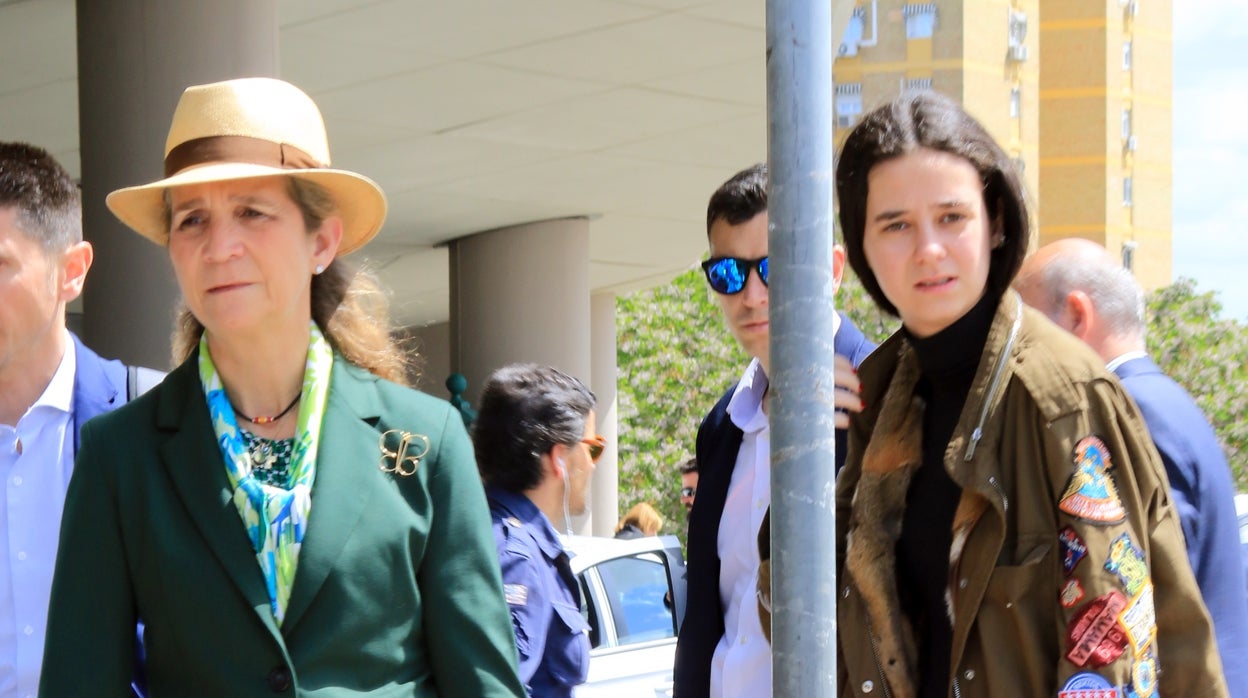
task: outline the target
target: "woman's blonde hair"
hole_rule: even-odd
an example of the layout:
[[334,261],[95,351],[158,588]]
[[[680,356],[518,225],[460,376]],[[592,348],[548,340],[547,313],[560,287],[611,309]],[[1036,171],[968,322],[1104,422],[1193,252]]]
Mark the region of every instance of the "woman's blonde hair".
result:
[[[405,385],[410,383],[412,355],[401,347],[392,335],[388,295],[374,275],[336,258],[323,272],[312,277],[311,294],[311,314],[333,349],[351,363],[361,367],[382,378]],[[301,211],[307,230],[314,231],[335,211],[336,205],[325,189],[316,183],[294,177],[287,177],[288,193]],[[175,366],[186,360],[196,348],[205,328],[184,304],[178,313],[172,339],[173,358]],[[171,220],[169,195],[165,193],[166,225]]]
[[640,530],[645,536],[657,535],[664,523],[663,517],[648,503],[643,502],[635,505],[629,510],[616,526],[615,533],[619,533],[627,526],[631,524]]

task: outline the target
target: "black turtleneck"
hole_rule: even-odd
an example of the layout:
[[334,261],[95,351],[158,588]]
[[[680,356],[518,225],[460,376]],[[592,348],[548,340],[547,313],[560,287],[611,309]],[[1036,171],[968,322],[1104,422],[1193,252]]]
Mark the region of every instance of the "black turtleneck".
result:
[[915,351],[921,374],[916,390],[925,402],[922,442],[923,460],[909,487],[901,535],[897,545],[897,575],[902,608],[914,627],[918,642],[920,679],[918,698],[945,698],[950,684],[951,630],[945,596],[949,578],[949,554],[952,543],[952,524],[961,491],[943,467],[945,452],[966,402],[999,300],[986,295],[961,318],[934,335],[922,339],[906,334]]

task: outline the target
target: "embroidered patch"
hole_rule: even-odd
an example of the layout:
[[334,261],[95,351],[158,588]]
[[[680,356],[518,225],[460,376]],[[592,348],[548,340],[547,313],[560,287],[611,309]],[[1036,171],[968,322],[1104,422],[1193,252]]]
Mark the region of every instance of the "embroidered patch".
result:
[[520,584],[504,584],[505,599],[507,604],[513,606],[526,606],[528,591],[527,586]]
[[1087,554],[1087,546],[1072,527],[1068,526],[1060,530],[1058,536],[1063,556],[1063,564],[1065,575],[1070,576],[1080,561]]
[[1109,472],[1112,468],[1112,459],[1105,444],[1097,437],[1087,436],[1076,445],[1074,456],[1075,470],[1059,503],[1059,509],[1068,514],[1093,523],[1104,524],[1114,524],[1124,520],[1126,513],[1122,505],[1115,485]]
[[1126,691],[1127,698],[1154,698],[1158,695],[1157,686],[1157,661],[1153,653],[1150,651],[1141,657],[1137,657],[1131,671],[1132,680]]
[[1135,546],[1128,533],[1123,533],[1110,544],[1109,555],[1104,566],[1106,570],[1116,574],[1122,582],[1128,594],[1134,597],[1149,581],[1149,570],[1144,558],[1144,554]]
[[1072,676],[1058,692],[1058,698],[1119,698],[1119,691],[1103,677],[1089,672],[1081,672]]
[[1119,623],[1125,631],[1134,653],[1137,658],[1152,645],[1153,640],[1156,636],[1156,620],[1154,604],[1154,591],[1152,583],[1146,583],[1119,617]]
[[1127,598],[1120,592],[1113,590],[1089,602],[1073,617],[1068,628],[1067,642],[1068,650],[1066,657],[1075,665],[1081,667],[1099,667],[1107,665],[1120,657],[1128,644],[1124,631],[1118,622],[1118,616],[1127,606]]
[[1071,579],[1067,581],[1062,590],[1060,596],[1061,605],[1066,608],[1072,608],[1080,602],[1084,597],[1085,593],[1078,579]]

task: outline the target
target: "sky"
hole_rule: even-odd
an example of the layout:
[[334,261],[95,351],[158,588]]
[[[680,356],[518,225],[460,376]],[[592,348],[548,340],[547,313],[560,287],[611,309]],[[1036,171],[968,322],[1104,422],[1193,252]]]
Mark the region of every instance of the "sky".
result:
[[1248,321],[1248,0],[1174,0],[1173,186],[1173,275],[1194,278],[1200,291],[1216,291],[1225,317]]

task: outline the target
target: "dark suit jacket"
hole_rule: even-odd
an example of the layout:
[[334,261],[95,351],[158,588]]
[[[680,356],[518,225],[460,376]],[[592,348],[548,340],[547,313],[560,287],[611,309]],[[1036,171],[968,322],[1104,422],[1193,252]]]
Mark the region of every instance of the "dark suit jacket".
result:
[[[156,388],[122,408],[87,423],[67,498],[51,601],[41,697],[128,696],[135,621],[141,617],[146,625],[147,678],[150,696],[261,696],[284,687],[294,695],[375,696],[522,696],[509,617],[504,602],[485,498],[461,418],[444,402],[389,383],[336,358],[323,425],[311,513],[285,620],[279,630],[271,613],[265,583],[237,511],[210,421],[193,356]],[[431,449],[410,478],[380,471],[379,434],[391,428],[427,435]]]
[[1233,697],[1248,698],[1248,617],[1248,606],[1234,497],[1236,489],[1216,435],[1204,416],[1185,390],[1161,371],[1149,357],[1126,361],[1115,371],[1127,392],[1138,405],[1167,472],[1172,500],[1179,513],[1190,562],[1212,620],[1228,686]]
[[[720,562],[717,543],[718,529],[730,482],[743,436],[726,411],[735,389],[734,385],[724,394],[701,424],[696,441],[696,455],[699,475],[697,496],[689,517],[687,549],[687,606],[677,645],[674,672],[674,695],[678,698],[698,698],[709,694],[710,670],[715,647],[724,633],[724,612],[719,593]],[[834,341],[834,351],[848,357],[856,367],[875,347],[845,315],[841,315],[840,325]],[[842,466],[847,448],[846,431],[837,429],[836,434],[836,470]]]

